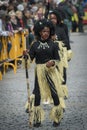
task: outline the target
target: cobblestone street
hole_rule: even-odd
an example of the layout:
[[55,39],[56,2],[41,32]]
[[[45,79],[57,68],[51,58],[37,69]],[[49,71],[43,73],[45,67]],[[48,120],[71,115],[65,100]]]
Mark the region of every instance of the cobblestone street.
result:
[[[65,101],[66,103],[66,109],[64,113],[64,117],[59,127],[58,128],[54,128],[52,125],[52,123],[49,119],[50,105],[43,105],[43,107],[46,113],[46,120],[42,123],[42,127],[38,128],[35,128],[33,129],[44,130],[87,130],[87,33],[79,34],[81,33],[74,33],[70,35],[70,40],[74,42],[71,43],[71,45],[73,52],[73,57],[71,61],[69,63],[69,67],[67,71],[68,78],[67,80],[67,84],[69,92],[69,98]],[[28,125],[28,114],[25,113],[25,108],[24,108],[26,100],[27,100],[27,89],[26,80],[25,71],[22,67],[18,69],[16,74],[15,75],[12,69],[7,72],[3,77],[3,79],[4,80],[0,81],[0,130],[28,130],[30,129]],[[29,68],[29,77],[30,87],[31,91],[32,91],[34,83],[34,65],[33,63],[30,70]]]

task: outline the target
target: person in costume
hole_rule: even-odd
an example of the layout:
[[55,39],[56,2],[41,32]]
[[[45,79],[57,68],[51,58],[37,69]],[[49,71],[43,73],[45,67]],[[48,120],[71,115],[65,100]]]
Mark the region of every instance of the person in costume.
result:
[[58,51],[58,44],[53,42],[53,41],[51,38],[51,37],[54,33],[55,29],[51,28],[49,20],[43,19],[37,21],[34,26],[34,33],[36,37],[36,39],[32,44],[29,51],[29,55],[32,62],[34,58],[35,60],[36,65],[35,70],[35,80],[33,94],[35,95],[35,99],[33,112],[34,116],[34,127],[38,127],[40,126],[43,119],[44,111],[41,107],[41,101],[42,101],[49,98],[53,100],[53,105],[54,105],[52,109],[50,111],[50,115],[49,113],[50,118],[53,122],[53,126],[56,127],[60,124],[60,122],[63,117],[63,109],[61,103],[61,98],[63,98],[63,92],[61,87],[60,76],[57,70],[56,65],[59,64],[60,60],[60,57]]
[[62,12],[58,9],[53,9],[55,10],[51,10],[49,13],[48,18],[51,20],[55,27],[55,30],[56,38],[53,40],[57,40],[60,47],[60,52],[61,62],[62,60],[60,67],[60,71],[62,74],[64,81],[63,80],[62,85],[64,90],[64,94],[67,99],[68,96],[68,90],[66,84],[67,77],[66,70],[68,67],[68,61],[71,60],[72,53],[70,44],[69,40],[70,41],[69,39],[68,30],[67,26],[63,23],[63,17],[62,19],[63,14],[61,14]]

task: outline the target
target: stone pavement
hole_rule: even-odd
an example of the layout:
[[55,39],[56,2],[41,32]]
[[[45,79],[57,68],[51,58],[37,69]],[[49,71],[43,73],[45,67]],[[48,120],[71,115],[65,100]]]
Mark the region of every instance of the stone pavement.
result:
[[[70,35],[70,40],[74,42],[71,43],[71,45],[73,52],[73,57],[71,61],[69,63],[69,67],[67,71],[67,82],[69,93],[69,97],[66,101],[66,110],[64,114],[64,117],[59,127],[58,128],[54,128],[52,125],[52,123],[49,119],[49,113],[51,106],[52,105],[43,105],[43,107],[46,113],[46,120],[42,123],[42,127],[38,128],[35,128],[33,129],[44,130],[87,130],[87,54],[87,33],[74,33]],[[27,99],[27,87],[26,82],[25,71],[22,67],[18,69],[16,74],[14,74],[12,69],[7,72],[3,77],[3,79],[4,80],[0,81],[0,130],[27,130],[31,129],[28,126],[28,114],[25,113],[25,109],[24,106]],[[32,91],[34,83],[34,65],[33,63],[30,70],[29,68],[29,79],[31,91]]]
[[87,32],[87,26],[86,23],[83,27],[85,32]]

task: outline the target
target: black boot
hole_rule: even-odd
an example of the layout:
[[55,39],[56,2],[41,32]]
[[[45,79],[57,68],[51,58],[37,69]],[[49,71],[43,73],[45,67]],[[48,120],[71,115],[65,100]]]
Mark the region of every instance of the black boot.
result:
[[34,127],[38,127],[37,128],[41,126],[41,123],[39,122],[35,124],[34,123]]
[[27,113],[29,113],[29,109],[28,108],[24,111]]
[[53,127],[58,127],[60,124],[60,122],[56,123],[57,122],[53,122]]

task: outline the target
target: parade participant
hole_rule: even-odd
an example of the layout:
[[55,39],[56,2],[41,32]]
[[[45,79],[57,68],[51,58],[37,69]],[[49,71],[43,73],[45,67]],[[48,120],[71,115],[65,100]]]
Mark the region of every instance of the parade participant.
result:
[[[64,67],[59,67],[62,69],[60,70],[63,76],[64,81],[63,82],[63,86],[62,84],[64,91],[65,98],[66,97],[68,97],[68,90],[66,84],[67,77],[66,73],[66,69],[68,66],[68,62],[71,58],[71,52],[72,54],[71,49],[71,47],[69,41],[68,29],[66,25],[62,22],[62,17],[61,19],[60,11],[59,13],[57,9],[53,9],[55,10],[51,10],[49,13],[49,19],[51,20],[55,27],[56,40],[59,41],[61,41],[61,47],[63,47],[59,49],[62,50],[63,50],[62,53],[61,61],[63,61],[62,65],[60,65]],[[59,45],[59,42],[58,43]]]
[[53,126],[56,127],[60,124],[60,122],[63,116],[63,107],[62,109],[60,98],[64,96],[63,95],[62,89],[60,85],[60,79],[59,74],[55,65],[59,63],[60,59],[58,52],[58,45],[51,40],[51,36],[52,36],[54,32],[53,31],[49,24],[48,20],[44,19],[37,21],[34,26],[34,32],[36,37],[36,41],[32,44],[30,49],[29,51],[29,55],[32,62],[35,57],[36,68],[35,69],[35,80],[33,94],[35,95],[34,112],[34,127],[39,127],[41,124],[42,119],[43,115],[43,110],[40,105],[42,100],[46,98],[47,99],[49,98],[53,100],[53,104],[54,104],[53,108],[51,110],[50,115],[49,115],[51,120],[53,121]]

